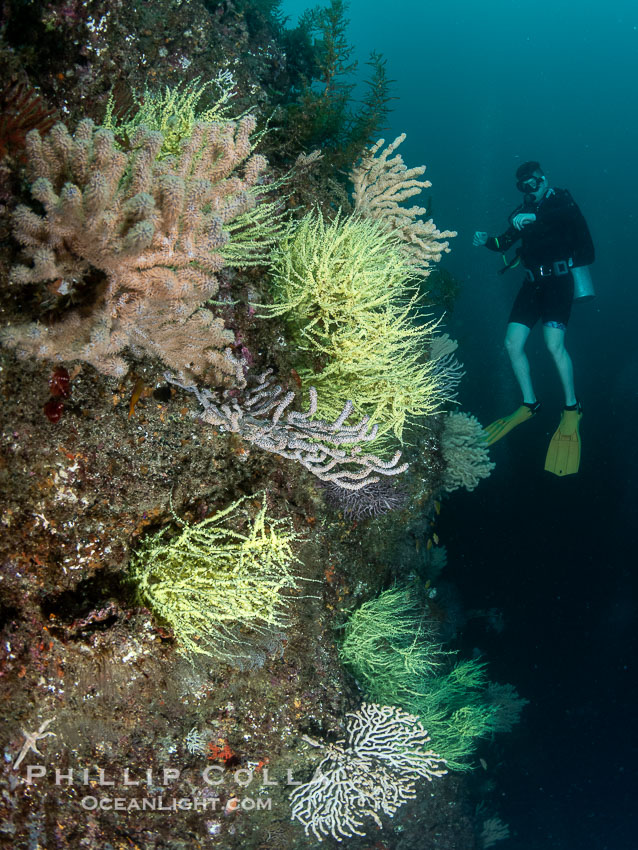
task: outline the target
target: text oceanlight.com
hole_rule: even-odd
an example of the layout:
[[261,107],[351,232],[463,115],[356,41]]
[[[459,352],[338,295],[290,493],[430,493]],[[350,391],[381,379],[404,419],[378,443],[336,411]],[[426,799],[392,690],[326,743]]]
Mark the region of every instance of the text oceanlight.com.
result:
[[[219,799],[210,799],[198,797],[136,797],[130,798],[87,795],[80,799],[81,806],[86,810],[117,811],[190,811],[221,811],[224,807]],[[237,807],[245,811],[259,810],[272,810],[272,799],[268,797],[263,798],[244,797],[237,802]]]
[[[152,769],[134,771],[128,768],[123,769],[121,773],[108,772],[101,768],[61,769],[50,769],[40,763],[26,766],[25,781],[30,786],[42,781],[51,782],[57,786],[86,788],[87,793],[78,800],[84,810],[119,811],[146,811],[171,812],[183,811],[212,812],[224,810],[224,803],[210,789],[232,779],[236,785],[246,788],[255,784],[255,789],[261,796],[232,797],[235,802],[232,810],[254,811],[271,810],[272,800],[266,795],[269,788],[280,785],[299,786],[300,782],[294,780],[291,769],[287,771],[285,780],[270,779],[267,767],[257,772],[249,768],[239,768],[231,773],[219,765],[210,765],[199,773],[203,784],[202,795],[180,796],[169,794],[169,787],[182,778],[182,771],[175,768],[165,768],[156,772]],[[126,789],[128,796],[118,796],[115,790]]]

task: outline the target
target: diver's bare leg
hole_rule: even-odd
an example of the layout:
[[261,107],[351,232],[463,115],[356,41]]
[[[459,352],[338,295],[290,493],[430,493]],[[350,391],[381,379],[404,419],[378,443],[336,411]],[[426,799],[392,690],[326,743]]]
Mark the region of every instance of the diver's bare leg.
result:
[[531,329],[522,323],[510,322],[507,327],[505,342],[505,347],[509,356],[513,371],[521,390],[524,402],[531,404],[536,403],[536,396],[533,388],[528,357],[525,352],[525,345]]
[[565,406],[574,406],[577,402],[574,386],[573,367],[572,361],[564,345],[565,333],[565,329],[544,325],[543,328],[545,343],[555,363],[563,388],[565,396]]

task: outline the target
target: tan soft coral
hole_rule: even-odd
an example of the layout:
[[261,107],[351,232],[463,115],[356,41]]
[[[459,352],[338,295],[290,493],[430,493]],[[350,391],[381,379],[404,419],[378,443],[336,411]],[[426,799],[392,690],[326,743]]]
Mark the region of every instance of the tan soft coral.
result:
[[402,204],[432,185],[429,180],[419,180],[427,168],[423,166],[408,169],[399,153],[394,153],[407,136],[403,133],[384,149],[385,140],[381,139],[364,153],[360,163],[352,171],[350,176],[354,189],[352,196],[356,214],[379,221],[386,231],[391,232],[401,240],[406,258],[417,274],[427,278],[433,265],[441,260],[442,253],[449,253],[449,244],[446,240],[457,235],[455,231],[439,231],[431,218],[425,221],[421,217],[428,214],[427,208],[418,206],[406,207]]
[[194,375],[216,385],[244,385],[242,366],[230,353],[234,335],[204,304],[218,292],[218,272],[227,264],[255,263],[271,241],[278,226],[270,205],[258,207],[257,193],[267,160],[252,153],[251,136],[256,120],[249,115],[235,122],[197,124],[178,156],[157,160],[164,137],[142,126],[131,141],[131,152],[120,150],[111,131],[82,120],[73,136],[59,123],[43,140],[37,132],[29,134],[27,145],[33,197],[43,205],[44,216],[23,205],[14,212],[14,231],[31,264],[14,266],[10,281],[20,284],[54,281],[58,294],[94,287],[91,312],[71,310],[55,325],[32,324],[9,327],[2,332],[2,340],[22,355],[57,361],[84,360],[106,375],[121,376],[129,369],[122,352],[155,355],[180,376]]

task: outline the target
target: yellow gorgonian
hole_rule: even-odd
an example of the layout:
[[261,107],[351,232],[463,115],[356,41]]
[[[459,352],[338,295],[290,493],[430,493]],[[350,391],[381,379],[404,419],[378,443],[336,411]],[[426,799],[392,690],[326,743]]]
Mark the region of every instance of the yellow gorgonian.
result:
[[306,386],[315,385],[319,394],[319,416],[334,419],[348,399],[352,401],[357,414],[369,416],[379,427],[379,437],[392,436],[402,442],[405,424],[437,412],[447,397],[439,372],[428,357],[437,320],[421,315],[413,271],[396,236],[389,233],[377,222],[359,217],[345,218],[339,215],[331,222],[326,222],[319,212],[307,214],[297,225],[290,225],[272,258],[274,303],[264,311],[268,316],[285,315],[298,350],[305,353],[305,363],[299,364],[298,372]]
[[[239,636],[239,629],[260,632],[272,627],[280,629],[288,625],[286,592],[296,589],[298,579],[290,569],[296,560],[292,546],[297,537],[288,521],[268,518],[263,504],[244,532],[237,529],[241,522],[237,511],[243,499],[197,524],[180,521],[181,532],[171,539],[167,528],[146,538],[133,556],[130,567],[130,577],[135,584],[140,601],[173,630],[180,652],[188,656],[204,655],[223,660],[242,655],[242,642]],[[226,524],[232,517],[233,525]]]
[[[227,72],[218,74],[215,78],[202,83],[200,76],[182,86],[166,86],[164,92],[146,88],[141,96],[136,97],[134,106],[127,115],[116,118],[114,98],[110,96],[102,125],[114,132],[116,136],[124,136],[130,141],[141,126],[145,126],[149,131],[162,133],[163,143],[157,159],[179,155],[183,140],[190,137],[197,123],[209,124],[228,120],[228,103],[233,98],[234,79]],[[208,107],[200,108],[200,102],[206,93],[213,101]]]

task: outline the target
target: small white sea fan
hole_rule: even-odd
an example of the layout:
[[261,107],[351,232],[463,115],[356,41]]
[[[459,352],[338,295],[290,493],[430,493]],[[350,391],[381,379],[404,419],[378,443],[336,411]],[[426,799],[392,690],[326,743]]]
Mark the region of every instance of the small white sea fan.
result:
[[359,490],[346,490],[331,482],[326,482],[321,485],[326,495],[326,502],[334,509],[342,511],[345,518],[350,520],[357,521],[379,516],[393,510],[400,509],[407,503],[407,492],[384,480],[367,485]]

